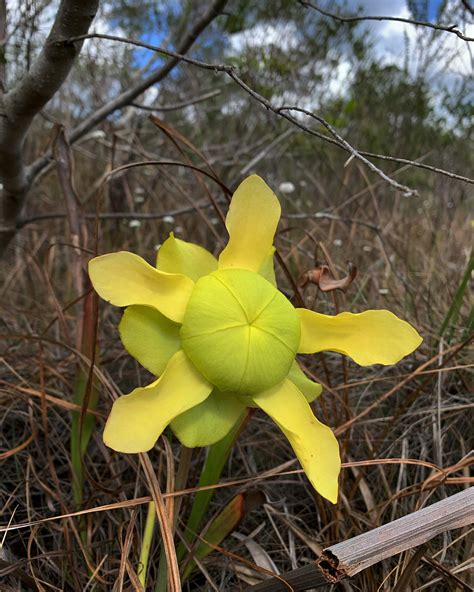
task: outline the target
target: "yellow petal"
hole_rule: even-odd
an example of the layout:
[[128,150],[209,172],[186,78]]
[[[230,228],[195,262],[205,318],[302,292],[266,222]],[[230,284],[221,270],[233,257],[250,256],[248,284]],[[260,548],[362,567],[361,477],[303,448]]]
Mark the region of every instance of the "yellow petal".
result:
[[172,232],[169,237],[161,246],[158,251],[156,268],[165,272],[183,274],[195,282],[201,277],[210,273],[216,270],[218,265],[217,259],[214,256],[201,246],[175,238]]
[[194,286],[193,281],[181,274],[170,274],[157,270],[140,257],[130,252],[121,251],[96,257],[89,262],[89,275],[95,289],[103,299],[117,306],[126,306],[137,304],[151,306],[159,310],[163,314],[175,322],[181,322],[184,315],[185,309]]
[[391,365],[396,363],[404,357],[414,351],[421,343],[422,339],[416,330],[408,323],[400,319],[387,310],[370,310],[357,314],[344,312],[334,316],[322,315],[306,309],[297,309],[301,323],[301,338],[298,353],[313,353],[325,350],[335,351],[351,357],[358,365],[365,366],[376,364]]
[[119,397],[114,403],[106,424],[103,437],[105,444],[116,451],[128,453],[144,452],[151,449],[167,425],[176,417],[205,400],[212,390],[212,386],[199,374],[188,360],[182,351],[178,351],[170,360],[162,376],[151,384],[145,387],[136,389],[130,394]]
[[126,308],[119,325],[119,331],[122,342],[125,348],[139,363],[156,376],[160,376],[164,370],[169,360],[180,348],[179,325],[171,321],[154,308],[140,305],[133,305]]
[[263,277],[273,285],[276,286],[276,280],[274,266],[274,255],[276,248],[272,246],[269,253],[263,262],[259,270],[259,274]]
[[234,193],[226,219],[226,226],[229,233],[229,241],[219,257],[219,268],[239,268],[259,272],[272,247],[274,235],[277,227],[281,212],[280,202],[265,182],[256,175],[252,175],[243,181]]
[[255,403],[273,419],[288,439],[308,478],[316,490],[324,497],[333,503],[336,503],[338,494],[338,477],[340,470],[340,460],[338,443],[331,429],[317,420],[304,396],[290,380],[286,380],[271,389],[253,397]]
[[303,394],[309,403],[313,402],[322,393],[322,389],[321,385],[313,381],[306,376],[296,360],[295,360],[290,370],[288,377]]
[[181,443],[187,447],[200,447],[212,445],[226,436],[241,417],[245,410],[245,405],[230,393],[223,393],[215,388],[209,397],[198,405],[180,415],[171,423],[171,427]]

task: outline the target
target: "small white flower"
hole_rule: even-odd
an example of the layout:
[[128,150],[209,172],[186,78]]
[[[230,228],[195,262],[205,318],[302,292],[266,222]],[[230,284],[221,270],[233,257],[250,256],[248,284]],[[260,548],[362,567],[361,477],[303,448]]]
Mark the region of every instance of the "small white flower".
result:
[[339,247],[343,245],[343,241],[340,239],[334,239],[333,243],[334,245]]
[[177,226],[174,228],[174,232],[177,233],[182,233],[183,231],[183,227],[181,226]]
[[141,221],[137,219],[133,219],[129,221],[129,228],[137,228],[141,227]]
[[144,202],[145,200],[144,196],[140,195],[136,195],[134,199],[134,202],[138,204],[140,204]]
[[220,220],[218,219],[220,218],[214,217],[210,219],[211,224],[216,225],[218,224]]
[[389,294],[389,289],[385,288],[380,288],[378,292],[379,292],[380,295],[385,295]]
[[170,224],[173,224],[175,222],[175,218],[174,217],[170,215],[167,215],[163,217],[163,222]]
[[290,194],[294,192],[295,191],[295,187],[293,183],[291,182],[282,182],[279,186],[279,192],[283,193],[284,194]]
[[364,245],[363,247],[363,251],[367,252],[371,252],[372,251],[372,247],[368,245]]
[[96,130],[87,135],[87,138],[90,139],[105,139],[106,137],[106,135],[104,131],[100,130]]
[[154,245],[154,250],[157,251],[160,249],[161,245],[161,243],[158,243]]

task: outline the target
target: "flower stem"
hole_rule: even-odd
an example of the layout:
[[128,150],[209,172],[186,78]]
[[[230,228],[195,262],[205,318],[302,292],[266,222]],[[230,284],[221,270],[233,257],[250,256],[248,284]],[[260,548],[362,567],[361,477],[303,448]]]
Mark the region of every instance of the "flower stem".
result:
[[148,507],[147,514],[140,555],[138,571],[138,579],[145,589],[146,586],[146,578],[149,555],[153,537],[156,520],[156,514],[154,502],[149,502]]
[[[225,438],[214,444],[209,447],[207,456],[200,474],[198,486],[200,487],[217,483],[220,477],[231,450],[241,430],[250,416],[248,409],[236,423],[234,427]],[[197,491],[183,535],[187,543],[192,543],[205,515],[214,493],[214,489]],[[178,546],[177,553],[178,561],[181,563],[188,551],[185,545],[182,543]]]

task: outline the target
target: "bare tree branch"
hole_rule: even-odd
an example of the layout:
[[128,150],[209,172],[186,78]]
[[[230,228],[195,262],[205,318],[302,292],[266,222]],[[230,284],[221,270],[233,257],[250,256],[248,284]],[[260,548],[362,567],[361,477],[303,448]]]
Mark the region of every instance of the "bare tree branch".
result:
[[255,157],[250,160],[239,172],[239,178],[236,183],[253,169],[255,170],[256,165],[264,158],[278,145],[289,137],[295,132],[294,128],[288,128],[282,133],[277,136],[271,142],[265,146],[257,153]]
[[98,110],[87,118],[70,133],[70,141],[73,142],[80,138],[87,133],[112,113],[130,104],[137,97],[150,87],[164,79],[183,58],[183,54],[187,52],[203,31],[222,11],[229,0],[215,0],[203,15],[194,25],[178,45],[176,52],[168,52],[168,56],[172,58],[160,68],[149,76],[121,94]]
[[16,220],[24,204],[29,185],[22,153],[25,137],[34,117],[54,95],[66,79],[82,46],[82,41],[72,42],[64,42],[69,38],[86,33],[98,9],[99,0],[62,0],[57,13],[51,30],[42,50],[30,69],[12,90],[2,96],[0,107],[0,253],[15,233]]
[[[44,48],[31,70],[13,91],[5,96],[4,105],[0,107],[0,152],[0,181],[3,181],[3,192],[0,203],[0,254],[10,241],[19,225],[22,209],[28,192],[37,175],[52,162],[52,155],[50,151],[27,168],[23,165],[22,150],[24,138],[33,118],[61,86],[70,70],[85,38],[84,36],[96,12],[99,0],[63,0],[61,4],[52,29]],[[179,53],[152,74],[108,103],[92,114],[71,132],[69,139],[72,144],[85,135],[113,112],[126,106],[151,86],[164,79],[181,60]],[[221,12],[228,0],[215,0],[184,37],[178,47],[178,51],[184,53],[191,47],[201,33]]]
[[162,112],[166,112],[173,111],[185,108],[205,101],[220,95],[222,91],[218,89],[193,98],[186,100],[181,101],[177,103],[169,105],[155,105],[153,106],[143,105],[135,103],[131,103],[131,106],[143,110],[153,112],[159,111]]
[[[205,203],[205,204],[179,208],[163,212],[150,213],[146,212],[109,212],[94,214],[96,213],[88,213],[83,216],[87,219],[96,220],[158,220],[169,217],[174,218],[191,213],[195,213],[197,209],[208,209],[212,207],[212,203]],[[35,215],[27,218],[23,218],[17,228],[21,228],[29,224],[46,220],[63,219],[67,217],[67,213],[59,212],[51,212],[51,213]]]
[[[474,184],[474,180],[442,169],[411,160],[372,153],[355,149],[349,144],[345,145],[340,140],[337,133],[328,122],[312,112],[295,107],[278,107],[251,88],[238,76],[234,67],[226,64],[210,63],[188,57],[182,54],[139,41],[112,35],[93,33],[72,39],[73,41],[91,38],[99,38],[126,43],[170,56],[189,64],[209,71],[225,73],[247,93],[268,109],[291,123],[300,129],[327,142],[331,143],[349,152],[354,158],[353,150],[361,157],[375,158],[409,165],[447,176],[467,183]],[[290,109],[302,112],[315,119],[325,127],[334,137],[319,132],[305,125],[287,113]],[[371,168],[383,179],[388,182],[396,189],[408,195],[417,194],[414,190],[396,182],[371,163]],[[35,163],[39,173],[50,161],[46,161]],[[366,158],[360,160],[366,164]]]
[[[160,53],[171,58],[160,68],[143,80],[139,82],[93,113],[69,133],[69,140],[72,144],[85,135],[114,112],[133,103],[136,98],[150,87],[162,81],[174,68],[178,63],[184,59],[184,55],[203,31],[222,11],[229,0],[214,0],[210,7],[194,25],[178,46],[176,53],[164,50]],[[48,153],[34,162],[28,169],[28,179],[30,186],[35,179],[51,162],[52,154]],[[70,42],[92,38],[99,38],[117,40],[114,36],[94,34],[89,36],[85,35],[69,39]],[[146,44],[134,43],[138,46],[146,47]]]
[[474,16],[474,9],[471,5],[470,0],[461,0],[461,2],[464,7],[470,14]]
[[[57,91],[59,80],[64,80],[83,41],[89,38],[105,39],[130,44],[157,52],[170,58],[167,62],[152,74],[93,113],[70,133],[71,144],[83,137],[113,112],[133,103],[134,99],[151,86],[159,82],[181,61],[207,70],[226,74],[248,94],[266,108],[305,132],[337,146],[362,162],[383,180],[406,195],[415,195],[416,191],[397,182],[372,163],[368,158],[375,158],[409,165],[469,183],[474,183],[473,179],[416,161],[366,152],[353,147],[325,120],[313,112],[294,106],[277,106],[250,87],[239,77],[234,67],[226,64],[207,63],[184,55],[200,34],[222,11],[228,0],[214,0],[211,6],[194,25],[178,46],[178,51],[172,51],[145,43],[112,35],[94,34],[64,35],[64,29],[55,23],[61,20],[58,14],[47,44],[31,71],[19,85],[5,97],[4,103],[11,104],[12,121],[22,113],[18,128],[12,131],[12,125],[4,126],[10,120],[0,111],[6,121],[0,120],[0,160],[0,181],[4,180],[3,210],[0,219],[0,248],[9,242],[16,228],[22,227],[20,212],[27,192],[38,175],[49,169],[52,162],[51,151],[39,158],[26,171],[21,158],[21,146],[32,117],[50,97],[53,87],[47,77],[39,92],[34,93],[28,101],[23,100],[21,89],[31,86],[37,77],[34,72],[41,66],[47,73],[47,66],[56,53],[69,68],[59,68],[53,77]],[[290,111],[298,111],[314,119],[330,133],[322,133],[306,125],[291,115]],[[67,6],[69,13],[79,0],[63,0],[61,7]],[[70,31],[85,25],[79,19],[69,26]],[[95,5],[98,0],[88,0],[88,5]],[[85,12],[78,10],[80,16]]]
[[[287,120],[300,129],[312,135],[333,143],[349,152],[351,156],[359,159],[374,172],[393,187],[408,196],[417,195],[416,191],[393,180],[377,167],[371,163],[336,132],[333,127],[321,117],[306,111],[304,112],[319,121],[335,138],[331,138],[304,125],[287,113],[290,107],[276,107],[267,99],[250,87],[237,75],[233,66],[222,64],[209,63],[187,57],[182,54],[145,43],[107,34],[96,34],[93,33],[70,39],[71,42],[94,37],[122,42],[145,48],[172,57],[172,60],[180,61],[208,70],[225,73],[247,93],[277,115]],[[88,131],[87,120],[71,133],[71,141],[81,136],[85,128],[84,134]],[[293,110],[303,111],[294,106]]]
[[[231,190],[218,178],[208,171],[189,163],[179,161],[163,160],[149,160],[145,161],[131,162],[120,166],[110,171],[103,176],[100,184],[108,182],[116,175],[128,170],[141,167],[156,166],[160,166],[183,167],[197,172],[211,180],[219,187],[227,198],[223,203],[228,203],[232,194]],[[199,204],[194,204],[190,207],[180,208],[161,213],[125,212],[97,213],[83,215],[87,219],[143,219],[147,220],[160,219],[170,216],[175,217],[210,207],[222,202],[218,199],[211,203]],[[67,213],[57,212],[27,216],[23,216],[17,220],[17,230],[28,224],[39,221],[54,219],[61,219],[67,217]]]
[[5,75],[6,71],[5,65],[6,63],[5,49],[6,43],[6,31],[7,11],[6,0],[0,0],[0,101],[5,91],[6,85]]
[[[40,14],[51,4],[52,0],[43,0],[41,1],[35,1],[34,6],[30,4],[29,7],[27,2],[22,4],[26,7],[21,11],[21,15],[16,23],[12,23],[7,33],[6,38],[7,42],[15,37],[22,29],[32,25]],[[28,5],[27,11],[25,9]]]
[[457,29],[457,25],[446,26],[425,21],[421,21],[399,17],[387,16],[370,16],[366,15],[358,16],[342,16],[338,14],[327,11],[305,0],[298,0],[299,4],[307,8],[310,8],[325,16],[332,18],[343,23],[347,23],[365,21],[392,21],[430,28],[435,30],[448,32],[456,35],[461,39],[467,42],[473,42],[474,38],[465,36],[462,32]]

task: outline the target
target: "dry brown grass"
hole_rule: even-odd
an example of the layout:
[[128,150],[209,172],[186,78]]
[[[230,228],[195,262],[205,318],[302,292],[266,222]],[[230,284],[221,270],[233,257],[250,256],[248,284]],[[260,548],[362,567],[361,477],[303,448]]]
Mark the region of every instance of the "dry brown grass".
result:
[[[224,485],[216,491],[209,517],[239,491],[261,490],[267,502],[246,515],[234,535],[222,543],[227,552],[213,552],[202,565],[213,585],[197,570],[185,590],[241,590],[258,575],[252,564],[284,572],[311,561],[325,546],[341,541],[456,492],[468,485],[468,456],[472,443],[472,401],[469,397],[470,369],[466,331],[467,303],[440,345],[439,332],[467,264],[470,228],[465,186],[440,178],[414,177],[425,188],[420,198],[407,199],[370,180],[352,163],[344,173],[322,178],[309,167],[295,166],[295,177],[304,182],[288,197],[281,195],[284,213],[276,243],[283,262],[295,281],[318,263],[327,263],[343,276],[350,260],[360,272],[347,293],[324,295],[311,286],[302,293],[307,305],[323,313],[385,307],[414,324],[425,339],[420,349],[394,368],[362,368],[333,354],[304,357],[308,371],[328,387],[314,407],[323,420],[338,430],[345,468],[342,472],[340,502],[335,508],[317,496],[299,470],[287,441],[264,415],[256,412],[240,436],[225,468]],[[120,311],[102,303],[98,343],[100,354],[100,399],[93,436],[85,458],[84,509],[92,509],[81,523],[74,513],[69,446],[73,385],[79,355],[76,348],[78,306],[72,269],[74,256],[65,219],[37,221],[25,227],[1,265],[1,301],[0,416],[2,421],[0,494],[3,526],[12,520],[0,555],[1,590],[88,591],[137,589],[136,571],[150,487],[136,455],[115,454],[102,444],[101,431],[114,394],[147,382],[149,376],[124,351],[116,333]],[[203,203],[206,207],[175,217],[175,221],[143,220],[140,228],[130,228],[129,221],[104,220],[99,223],[99,252],[128,248],[152,261],[157,244],[172,230],[181,237],[218,252],[226,236],[219,214],[209,204],[209,192],[225,210],[225,194],[217,184],[192,170],[165,165],[134,168],[105,180],[105,173],[127,162],[156,158],[158,142],[147,129],[131,143],[88,145],[76,150],[76,185],[88,213],[132,211],[162,213]],[[449,571],[468,582],[469,533],[455,531],[431,542],[424,553],[435,562],[421,561],[410,582],[411,590],[455,590]],[[365,571],[340,590],[393,590],[410,560],[410,552]],[[61,192],[52,174],[43,180],[32,203],[35,213],[62,211]],[[193,163],[209,171],[197,153],[180,143],[179,150],[168,141],[158,148],[165,159]],[[289,180],[279,173],[279,154],[261,161],[256,170],[277,189],[280,182]],[[166,490],[166,454],[162,440],[149,455],[162,488]],[[187,487],[195,487],[205,451],[195,449]],[[240,174],[238,165],[216,167],[223,183],[233,184]],[[152,550],[148,590],[153,590],[160,550],[156,537]],[[281,289],[293,297],[293,288],[283,268],[276,266]],[[325,209],[341,219],[298,217]],[[193,492],[184,495],[179,524],[186,518]],[[88,220],[88,248],[95,250],[94,220]],[[278,472],[262,480],[262,473],[280,467]],[[80,528],[86,524],[86,537],[81,541]],[[174,457],[179,458],[179,447],[173,443]],[[287,168],[291,166],[291,150],[286,156]],[[334,157],[334,170],[342,170]]]

